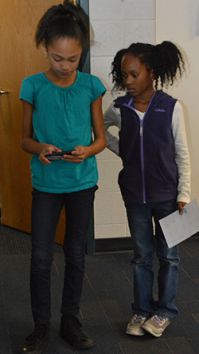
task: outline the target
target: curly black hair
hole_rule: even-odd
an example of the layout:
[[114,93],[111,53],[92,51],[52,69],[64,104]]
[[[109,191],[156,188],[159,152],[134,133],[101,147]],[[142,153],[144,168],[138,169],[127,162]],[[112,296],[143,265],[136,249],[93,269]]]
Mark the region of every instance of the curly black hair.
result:
[[113,85],[114,83],[114,89],[124,89],[123,80],[121,70],[121,63],[123,56],[127,54],[131,54],[140,60],[148,69],[153,71],[154,81],[154,85],[157,90],[159,84],[162,89],[165,86],[172,85],[177,77],[178,73],[180,77],[181,77],[185,69],[185,62],[182,54],[175,44],[169,41],[163,41],[161,44],[155,45],[144,43],[135,43],[131,44],[128,48],[119,50],[116,54],[113,60],[112,65],[112,72],[111,70]]
[[87,48],[89,44],[89,22],[87,14],[83,10],[79,5],[74,5],[68,0],[64,0],[63,4],[55,5],[49,8],[44,14],[40,20],[38,24],[35,36],[35,40],[37,47],[41,44],[47,48],[49,44],[51,44],[54,39],[64,37],[74,38],[80,41],[83,49]]

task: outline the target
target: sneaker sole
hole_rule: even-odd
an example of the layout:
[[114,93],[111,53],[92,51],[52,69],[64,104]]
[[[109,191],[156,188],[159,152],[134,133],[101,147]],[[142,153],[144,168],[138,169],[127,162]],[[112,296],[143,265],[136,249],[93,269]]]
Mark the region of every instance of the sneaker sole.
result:
[[156,337],[160,337],[163,333],[163,331],[161,332],[156,332],[153,328],[146,326],[148,325],[143,325],[143,327],[142,328],[147,332]]
[[27,353],[32,354],[44,354],[46,352],[45,349],[45,348],[41,350],[28,351],[24,351],[19,354],[25,354],[23,353],[29,354]]
[[61,336],[62,340],[68,344],[74,349],[74,348],[80,350],[88,350],[94,347],[95,346],[95,342],[93,342],[87,345],[79,345],[72,341],[71,340],[70,338],[67,338],[60,333],[60,338]]
[[34,349],[31,349],[31,347],[27,348],[29,347],[24,346],[20,352],[20,354],[29,354],[27,353],[34,354],[43,354],[47,347],[49,342],[49,335],[41,345]]
[[132,331],[127,329],[125,333],[128,335],[135,336],[144,336],[146,334],[144,330],[141,329],[141,331]]

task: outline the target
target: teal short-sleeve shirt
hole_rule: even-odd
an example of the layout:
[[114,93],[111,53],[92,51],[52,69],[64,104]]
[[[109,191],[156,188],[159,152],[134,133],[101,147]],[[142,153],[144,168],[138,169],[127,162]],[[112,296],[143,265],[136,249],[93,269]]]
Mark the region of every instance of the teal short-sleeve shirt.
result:
[[[48,144],[52,144],[63,150],[73,150],[77,145],[89,146],[92,142],[92,126],[91,105],[97,98],[104,94],[106,90],[100,79],[93,75],[77,71],[76,81],[70,87],[61,87],[53,83],[46,77],[44,73],[39,73],[28,77],[23,80],[20,92],[20,99],[29,102],[33,107],[33,127],[34,139],[39,142]],[[55,161],[48,165],[43,165],[40,161],[37,155],[33,155],[31,162],[32,185],[35,189],[46,192],[53,193],[67,193],[90,188],[96,185],[98,180],[98,176],[96,160],[95,156],[91,156],[80,163],[75,163],[63,161]]]

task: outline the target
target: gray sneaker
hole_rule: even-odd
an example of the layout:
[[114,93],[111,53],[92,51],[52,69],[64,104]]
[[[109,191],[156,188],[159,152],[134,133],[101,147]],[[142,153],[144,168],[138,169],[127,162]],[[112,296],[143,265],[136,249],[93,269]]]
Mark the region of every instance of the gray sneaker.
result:
[[171,322],[169,318],[156,315],[154,315],[146,321],[144,323],[142,327],[143,329],[151,334],[156,337],[160,337],[163,333],[164,331]]
[[142,328],[142,327],[145,322],[147,318],[148,317],[146,317],[142,315],[134,314],[132,318],[130,320],[127,326],[126,330],[126,334],[137,336],[142,336],[146,333],[145,332]]

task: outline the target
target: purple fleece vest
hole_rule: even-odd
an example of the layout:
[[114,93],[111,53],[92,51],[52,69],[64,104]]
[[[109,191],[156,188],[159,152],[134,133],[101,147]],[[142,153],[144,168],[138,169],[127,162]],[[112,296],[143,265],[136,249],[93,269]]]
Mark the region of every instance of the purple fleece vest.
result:
[[132,97],[128,95],[116,98],[115,107],[120,108],[121,114],[121,124],[119,148],[121,157],[123,162],[123,168],[119,174],[119,184],[126,206],[130,206],[139,203],[161,202],[175,199],[177,195],[178,173],[175,157],[175,147],[172,132],[172,116],[176,100],[161,90],[156,92],[152,99],[151,103],[142,122],[133,108],[133,101]]

